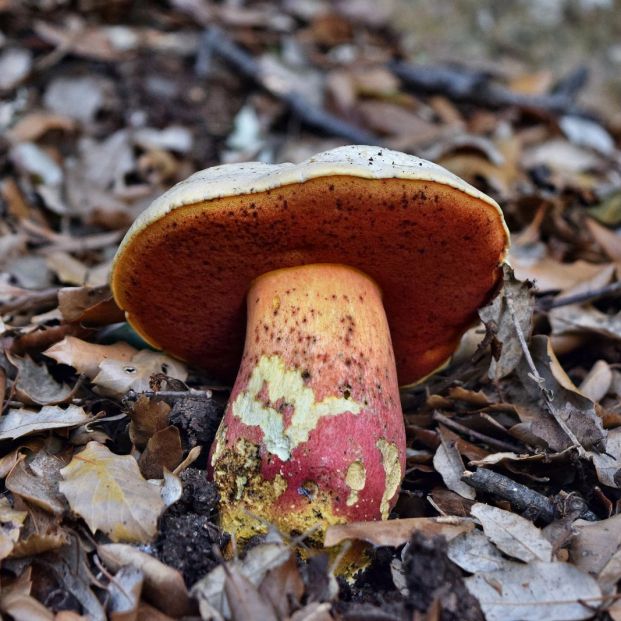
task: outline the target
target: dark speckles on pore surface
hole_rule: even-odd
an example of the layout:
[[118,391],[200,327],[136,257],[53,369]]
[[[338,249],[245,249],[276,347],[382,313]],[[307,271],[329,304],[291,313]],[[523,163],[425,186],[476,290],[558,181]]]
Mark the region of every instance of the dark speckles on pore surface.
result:
[[[496,265],[506,240],[494,208],[471,197],[466,207],[458,205],[458,191],[439,184],[388,180],[378,183],[352,177],[327,177],[281,188],[277,191],[229,198],[177,209],[149,228],[150,240],[143,233],[130,245],[140,256],[119,273],[122,305],[133,315],[142,317],[138,327],[164,348],[226,379],[234,376],[242,352],[245,321],[245,296],[252,279],[272,270],[306,263],[343,263],[358,268],[373,278],[382,290],[397,360],[401,360],[400,383],[408,383],[428,372],[443,360],[428,360],[422,368],[413,362],[424,352],[436,348],[472,321],[475,309],[488,299],[498,276]],[[426,322],[429,316],[435,318],[432,326]]]

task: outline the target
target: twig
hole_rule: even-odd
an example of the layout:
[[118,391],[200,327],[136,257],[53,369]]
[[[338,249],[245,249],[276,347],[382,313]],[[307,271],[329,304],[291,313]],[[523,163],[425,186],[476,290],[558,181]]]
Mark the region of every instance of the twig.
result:
[[537,303],[537,310],[545,312],[552,309],[574,304],[581,304],[587,302],[595,301],[605,297],[612,296],[621,295],[621,280],[602,287],[568,296],[562,296],[554,298],[545,297],[540,299]]
[[375,145],[379,145],[381,141],[378,137],[369,132],[335,116],[323,109],[310,104],[302,93],[290,89],[288,85],[274,82],[259,63],[251,55],[236,44],[220,29],[212,26],[206,29],[202,39],[201,50],[197,64],[197,72],[203,75],[207,74],[211,55],[216,55],[237,69],[240,74],[256,83],[272,95],[287,104],[292,113],[304,123],[326,133],[341,137],[353,143]]
[[38,291],[33,291],[16,299],[0,304],[0,315],[30,310],[37,310],[57,303],[59,288],[53,289],[46,289]]
[[[440,65],[435,66],[410,64],[402,61],[392,61],[388,67],[411,89],[431,94],[442,94],[452,100],[470,103],[490,108],[514,107],[558,114],[585,114],[573,101],[577,92],[584,84],[587,78],[584,69],[580,68],[563,81],[553,92],[543,95],[529,95],[518,93],[498,84],[491,83],[488,73],[456,66]],[[581,79],[574,79],[574,75]]]
[[[507,500],[520,512],[528,511],[535,513],[537,517],[548,523],[552,522],[555,518],[555,505],[553,500],[505,476],[490,470],[479,467],[475,472],[465,471],[462,476],[462,480],[475,489]],[[598,517],[587,508],[580,514],[585,520],[596,521]]]
[[499,449],[505,451],[517,452],[521,450],[519,446],[491,437],[469,428],[450,418],[438,412],[434,412],[433,416],[434,420],[438,421],[457,432],[462,434],[474,440],[480,441],[488,445]]
[[152,398],[159,397],[161,398],[176,399],[195,398],[210,399],[214,396],[212,390],[200,390],[170,391],[143,391],[137,392],[131,389],[127,392],[126,399],[134,401],[140,396],[145,396],[148,398]]
[[524,334],[516,314],[512,298],[507,289],[505,289],[503,293],[505,300],[508,309],[522,350],[530,370],[529,377],[535,381],[545,396],[548,401],[553,397],[545,386],[545,380],[539,373],[535,365]]

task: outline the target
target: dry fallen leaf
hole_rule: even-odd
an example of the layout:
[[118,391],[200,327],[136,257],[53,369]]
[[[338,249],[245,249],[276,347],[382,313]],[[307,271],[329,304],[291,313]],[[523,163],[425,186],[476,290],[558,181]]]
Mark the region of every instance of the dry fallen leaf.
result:
[[575,534],[569,543],[570,560],[576,567],[597,579],[600,586],[605,593],[613,593],[617,582],[621,577],[621,515],[617,515],[610,518],[596,522],[588,522],[580,519],[574,523],[573,528]]
[[137,354],[137,350],[125,342],[120,342],[109,345],[94,344],[72,336],[68,336],[42,353],[60,364],[65,364],[75,368],[78,373],[87,375],[91,379],[97,375],[101,363],[106,360],[115,360],[124,363],[128,362]]
[[18,396],[27,404],[51,405],[61,403],[67,400],[72,393],[72,389],[68,386],[59,383],[54,379],[45,365],[41,364],[37,364],[29,357],[20,358],[16,356],[12,356],[11,361],[18,369],[18,374],[17,383],[15,388]]
[[487,572],[494,571],[511,567],[515,562],[507,560],[495,546],[490,541],[486,535],[479,530],[474,530],[461,534],[448,542],[448,556],[453,562],[466,571],[472,573]]
[[487,621],[558,621],[577,621],[591,618],[594,613],[592,606],[597,606],[601,600],[601,592],[595,580],[575,567],[566,563],[550,563],[535,561],[527,565],[515,566],[508,569],[475,575],[465,580],[466,586],[472,595],[478,599]]
[[121,541],[144,543],[151,541],[157,531],[157,520],[164,507],[159,490],[144,479],[140,473],[136,460],[130,456],[115,455],[104,446],[94,441],[88,443],[86,449],[76,455],[68,466],[61,470],[64,481],[60,483],[60,490],[66,497],[73,511],[84,518],[93,533],[100,529],[116,542]]
[[116,571],[125,565],[131,565],[141,570],[144,575],[144,584],[143,589],[145,597],[158,608],[167,614],[176,618],[188,613],[191,608],[189,595],[181,574],[176,570],[162,563],[154,557],[139,550],[133,546],[125,544],[101,544],[97,549],[98,554],[109,568]]
[[[242,561],[236,560],[227,562],[228,567],[235,565],[240,573],[248,579],[256,588],[261,583],[268,571],[286,563],[292,553],[291,549],[286,545],[277,543],[264,543],[250,549]],[[227,578],[227,572],[223,566],[219,565],[203,578],[193,585],[191,595],[198,600],[201,613],[203,617],[208,619],[211,611],[215,609],[222,616],[227,619],[231,617],[232,606],[228,603],[228,598],[222,596]]]
[[102,394],[119,397],[125,395],[130,389],[139,392],[150,390],[150,379],[152,375],[161,374],[183,381],[187,378],[187,370],[183,363],[164,354],[142,349],[128,362],[109,359],[101,361],[99,365],[100,371],[93,379],[93,383]]
[[94,419],[81,407],[72,404],[65,409],[59,406],[47,405],[37,411],[26,409],[10,409],[5,416],[0,417],[0,440],[19,438],[28,434],[55,429],[73,427],[87,423]]
[[441,443],[436,451],[433,460],[434,467],[441,476],[446,486],[451,490],[468,499],[473,500],[476,494],[474,489],[460,479],[465,468],[463,461],[456,447],[454,442],[449,441],[447,435],[440,432]]
[[183,451],[179,429],[172,425],[156,432],[149,440],[144,451],[141,456],[138,463],[141,471],[146,479],[157,479],[162,478],[164,469],[171,471],[178,465],[183,456]]
[[527,562],[535,560],[548,562],[552,560],[552,545],[543,535],[539,529],[526,519],[512,512],[481,503],[476,503],[471,509],[471,514],[481,522],[486,536],[503,552],[509,556]]
[[330,526],[325,533],[324,546],[329,547],[336,545],[347,539],[366,541],[377,546],[399,546],[407,542],[414,532],[420,532],[428,536],[442,535],[449,540],[462,533],[472,530],[474,526],[472,520],[466,518],[446,517],[419,517],[382,521],[356,522]]
[[27,512],[14,510],[7,497],[0,497],[0,561],[10,555],[19,538],[20,532],[27,516]]

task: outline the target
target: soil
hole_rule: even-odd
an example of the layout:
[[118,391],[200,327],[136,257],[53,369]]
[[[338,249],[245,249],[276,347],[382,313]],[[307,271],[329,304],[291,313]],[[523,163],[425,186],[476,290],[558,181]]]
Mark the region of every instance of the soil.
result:
[[188,587],[205,575],[219,563],[221,557],[213,550],[222,548],[228,543],[228,538],[214,523],[214,517],[217,512],[218,495],[213,483],[208,481],[205,471],[194,468],[189,468],[180,475],[184,485],[182,498],[168,509],[160,521],[160,533],[155,545],[158,557],[164,563],[177,569],[182,573]]

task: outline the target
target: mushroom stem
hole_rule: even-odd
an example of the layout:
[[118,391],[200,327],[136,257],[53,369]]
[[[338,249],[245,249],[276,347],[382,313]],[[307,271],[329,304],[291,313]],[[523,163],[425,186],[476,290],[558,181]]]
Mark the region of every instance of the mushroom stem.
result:
[[405,466],[405,434],[394,358],[389,329],[378,286],[369,276],[349,266],[334,264],[313,264],[273,271],[256,278],[247,295],[248,316],[244,354],[232,394],[212,449],[211,462],[214,479],[221,495],[221,519],[223,527],[242,541],[266,530],[266,523],[273,524],[286,534],[299,534],[315,528],[315,539],[321,542],[325,528],[331,524],[363,520],[386,519],[396,501]]

